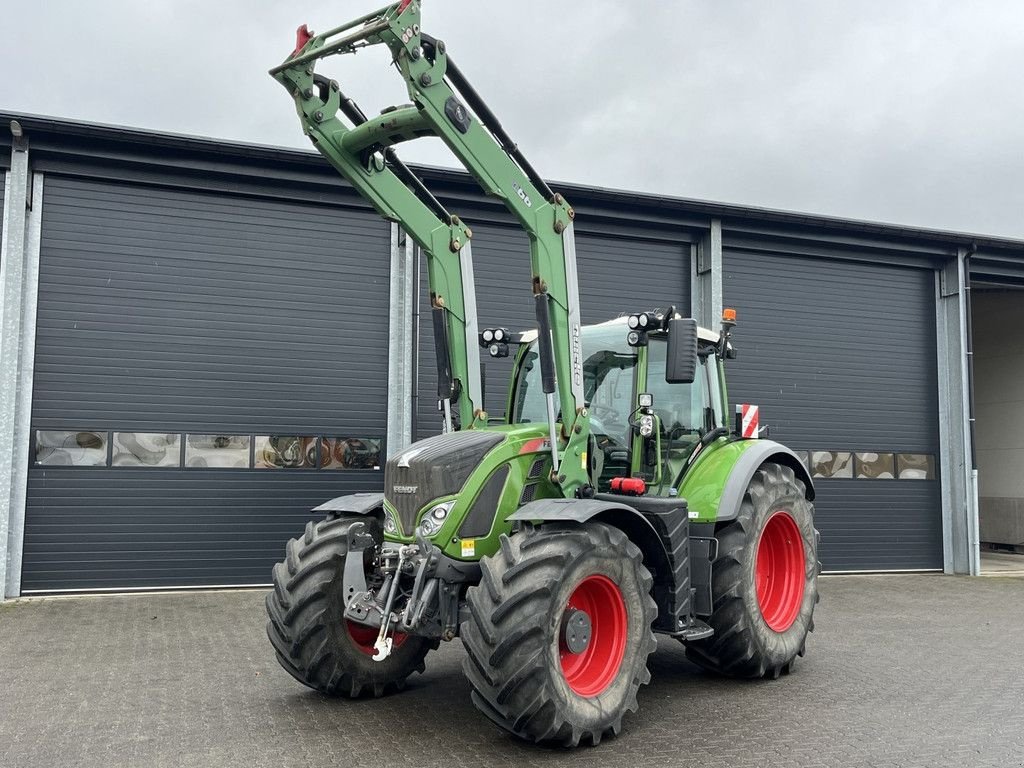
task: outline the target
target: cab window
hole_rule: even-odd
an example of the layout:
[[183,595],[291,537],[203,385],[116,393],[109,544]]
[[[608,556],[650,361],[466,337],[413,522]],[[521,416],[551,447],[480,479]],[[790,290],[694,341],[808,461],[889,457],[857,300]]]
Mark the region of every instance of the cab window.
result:
[[648,348],[648,366],[646,391],[653,395],[653,410],[659,421],[659,439],[662,468],[661,477],[651,490],[658,495],[667,495],[705,432],[723,423],[718,401],[718,374],[714,355],[700,354],[695,380],[689,384],[668,383],[665,379],[667,344],[666,340],[654,338],[650,342]]
[[[584,327],[582,336],[584,387],[584,398],[590,413],[591,431],[600,454],[591,455],[592,470],[599,478],[599,489],[604,489],[610,477],[629,474],[632,440],[630,421],[635,409],[635,378],[637,358],[636,351],[628,346],[622,325]],[[545,423],[546,417],[545,395],[542,390],[538,354],[534,343],[524,354],[515,389],[511,423]]]

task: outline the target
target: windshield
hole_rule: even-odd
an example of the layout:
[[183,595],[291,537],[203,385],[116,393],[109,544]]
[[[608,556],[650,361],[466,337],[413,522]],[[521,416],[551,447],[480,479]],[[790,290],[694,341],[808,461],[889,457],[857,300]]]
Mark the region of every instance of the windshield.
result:
[[[700,356],[695,381],[691,384],[673,384],[665,381],[667,345],[665,338],[652,337],[647,348],[647,382],[644,391],[652,394],[659,427],[658,440],[633,462],[633,433],[629,422],[635,420],[637,394],[636,389],[637,351],[626,344],[626,327],[616,324],[586,327],[582,331],[584,358],[584,397],[590,412],[591,431],[598,449],[591,458],[592,472],[599,490],[606,490],[612,477],[636,474],[648,477],[654,494],[667,495],[701,437],[707,430],[724,423],[720,405],[718,373],[714,354]],[[512,421],[520,423],[545,423],[547,416],[536,348],[532,344],[524,356],[516,386]]]
[[[598,420],[598,426],[624,448],[629,444],[628,418],[633,409],[634,395],[634,373],[637,357],[635,350],[627,345],[625,331],[621,325],[583,327],[581,336],[583,352],[584,399],[591,411],[591,421]],[[516,400],[513,412],[513,423],[543,423],[547,420],[544,394],[542,390],[537,350],[535,344],[525,353],[516,388]]]

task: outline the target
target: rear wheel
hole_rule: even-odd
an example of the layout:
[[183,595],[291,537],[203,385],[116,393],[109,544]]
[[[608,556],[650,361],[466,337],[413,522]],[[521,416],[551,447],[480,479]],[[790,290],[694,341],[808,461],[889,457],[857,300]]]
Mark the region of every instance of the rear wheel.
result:
[[375,525],[373,518],[358,517],[333,519],[308,523],[303,538],[288,541],[286,559],[273,568],[274,590],[266,596],[266,607],[269,618],[267,632],[282,667],[301,683],[328,695],[355,697],[365,694],[376,696],[404,688],[406,679],[414,672],[424,672],[424,656],[436,643],[417,636],[394,635],[392,655],[379,663],[372,659],[377,630],[344,619],[343,576],[349,528],[358,521]]
[[657,610],[650,594],[652,577],[642,563],[640,551],[621,531],[600,523],[556,524],[529,529],[501,539],[501,551],[481,561],[482,582],[467,591],[470,618],[460,628],[467,656],[463,669],[471,684],[474,704],[499,726],[530,741],[575,746],[582,740],[597,744],[604,735],[619,733],[625,713],[637,710],[637,689],[651,679],[645,663],[656,644],[651,628]]
[[712,573],[713,613],[708,623],[716,630],[711,638],[687,643],[687,657],[709,670],[736,677],[775,677],[789,672],[796,657],[804,655],[807,635],[813,628],[813,610],[818,599],[817,576],[820,569],[817,559],[817,535],[813,523],[813,505],[805,498],[805,487],[790,468],[768,462],[757,471],[748,486],[737,519],[722,524],[716,532],[720,549]]

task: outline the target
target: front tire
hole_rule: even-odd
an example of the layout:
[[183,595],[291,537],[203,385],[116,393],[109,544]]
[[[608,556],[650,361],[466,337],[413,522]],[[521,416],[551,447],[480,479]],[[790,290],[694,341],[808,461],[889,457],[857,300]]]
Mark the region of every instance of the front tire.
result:
[[274,590],[266,597],[267,633],[281,666],[302,684],[331,696],[358,697],[366,693],[378,697],[388,692],[402,690],[411,673],[425,671],[424,657],[437,643],[415,636],[395,636],[392,654],[379,663],[371,658],[376,631],[344,619],[343,573],[348,543],[348,530],[354,523],[363,522],[375,527],[375,520],[364,517],[344,517],[308,523],[303,538],[288,541],[286,559],[273,568]]
[[620,531],[602,523],[568,524],[557,523],[529,529],[501,539],[501,551],[481,561],[482,582],[467,592],[470,617],[460,629],[467,656],[463,669],[471,685],[474,704],[497,725],[529,741],[575,746],[583,740],[597,745],[604,735],[620,732],[624,714],[637,710],[637,689],[651,680],[646,661],[657,645],[651,628],[657,609],[650,595],[652,577],[642,563],[641,551]]
[[713,637],[687,643],[687,657],[708,670],[738,678],[778,677],[791,671],[796,656],[804,656],[807,634],[813,630],[813,610],[818,600],[817,579],[820,568],[817,558],[817,535],[813,521],[813,506],[805,497],[805,487],[790,467],[767,462],[753,474],[736,519],[722,524],[716,532],[719,552],[712,569],[713,614],[708,621],[715,631]]

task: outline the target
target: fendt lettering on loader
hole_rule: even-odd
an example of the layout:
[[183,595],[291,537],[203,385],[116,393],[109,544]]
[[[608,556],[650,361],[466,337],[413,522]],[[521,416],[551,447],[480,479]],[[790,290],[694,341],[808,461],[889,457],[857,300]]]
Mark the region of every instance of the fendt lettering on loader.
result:
[[[384,218],[399,223],[427,255],[443,432],[390,456],[384,471],[384,492],[341,496],[315,508],[321,518],[288,544],[286,558],[273,570],[274,590],[267,596],[268,632],[281,665],[300,682],[326,694],[353,697],[399,690],[440,642],[460,638],[466,652],[463,668],[476,706],[500,727],[531,741],[573,746],[619,732],[625,713],[637,710],[637,690],[651,679],[647,664],[659,634],[682,641],[691,660],[710,670],[740,678],[776,677],[789,672],[812,629],[819,571],[811,479],[796,454],[728,414],[724,369],[736,314],[726,310],[720,331],[701,328],[669,307],[581,328],[572,206],[533,169],[448,54],[445,44],[421,31],[419,2],[403,0],[318,36],[300,27],[296,49],[272,74],[293,96],[304,131],[327,159]],[[394,144],[422,136],[439,136],[488,194],[502,201],[529,236],[536,328],[520,333],[477,327],[469,226],[445,207],[395,154]],[[318,60],[378,44],[387,46],[412,101],[368,118],[334,81],[314,72]],[[493,357],[516,355],[505,420],[491,424],[482,404],[480,350]]]

